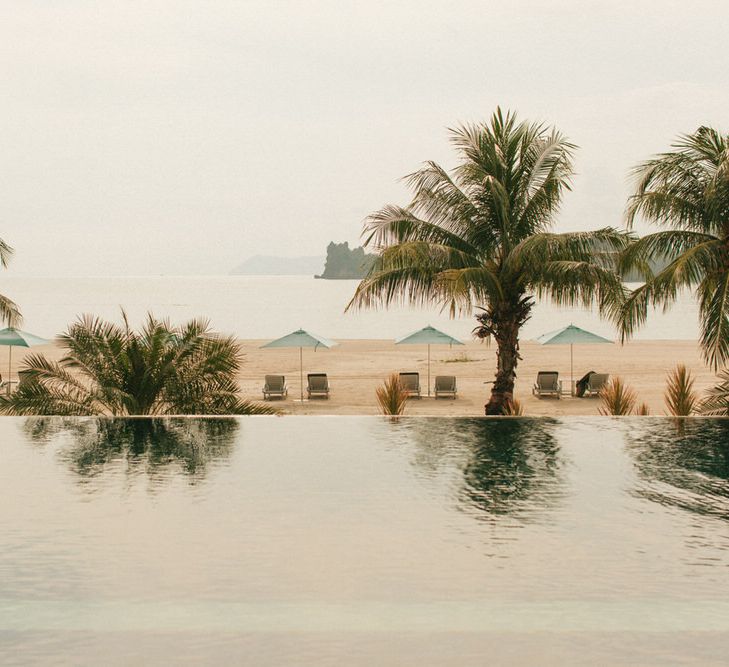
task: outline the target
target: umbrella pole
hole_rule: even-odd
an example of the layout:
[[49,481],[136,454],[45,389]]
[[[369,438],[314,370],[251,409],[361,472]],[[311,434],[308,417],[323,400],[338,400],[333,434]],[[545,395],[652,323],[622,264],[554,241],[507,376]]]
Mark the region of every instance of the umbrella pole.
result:
[[7,391],[8,397],[10,394],[11,386],[10,382],[11,378],[12,358],[12,344],[9,347],[9,353],[8,372],[7,387]]
[[427,347],[428,349],[428,374],[427,378],[428,382],[428,389],[427,394],[429,398],[430,396],[430,387],[431,383],[430,378],[430,345],[429,343]]
[[303,398],[303,347],[300,347],[300,397],[302,404],[304,399]]
[[571,381],[570,392],[573,397],[575,394],[575,390],[573,370],[573,345],[571,342],[570,347],[570,355],[571,377]]

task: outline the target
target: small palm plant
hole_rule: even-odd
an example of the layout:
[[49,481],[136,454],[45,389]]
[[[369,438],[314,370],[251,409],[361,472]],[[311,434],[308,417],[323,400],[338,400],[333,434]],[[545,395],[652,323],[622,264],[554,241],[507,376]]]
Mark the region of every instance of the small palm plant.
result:
[[68,352],[58,363],[39,354],[27,356],[21,373],[22,379],[15,393],[0,399],[0,413],[16,415],[144,415],[205,414],[212,415],[235,414],[271,414],[274,410],[244,400],[240,397],[236,378],[241,362],[240,345],[232,338],[219,336],[211,332],[206,321],[193,320],[180,327],[174,327],[149,315],[141,331],[132,330],[124,312],[122,326],[89,316],[80,317],[59,340]]
[[622,416],[631,414],[633,411],[637,402],[637,396],[634,390],[624,383],[621,378],[615,377],[602,389],[599,395],[603,405],[599,409],[600,414]]
[[636,411],[636,415],[641,416],[649,416],[650,414],[649,408],[647,404],[643,401],[638,407]]
[[724,369],[719,374],[719,378],[720,382],[714,387],[709,389],[706,396],[699,406],[699,410],[702,414],[710,416],[729,416],[729,369]]
[[388,415],[402,415],[405,410],[408,394],[400,382],[398,375],[393,373],[386,379],[382,385],[376,388],[376,395],[378,403],[383,414]]
[[667,388],[664,396],[665,403],[670,414],[674,416],[688,416],[696,412],[699,400],[694,388],[694,379],[685,365],[679,364],[674,370],[669,373],[667,384]]
[[506,404],[502,415],[509,416],[524,416],[524,411],[522,403],[517,399],[512,397]]

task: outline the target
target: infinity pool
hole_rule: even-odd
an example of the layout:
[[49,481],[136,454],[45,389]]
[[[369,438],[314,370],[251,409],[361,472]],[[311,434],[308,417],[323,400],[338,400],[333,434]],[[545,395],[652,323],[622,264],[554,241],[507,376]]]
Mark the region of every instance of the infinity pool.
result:
[[729,421],[661,419],[413,419],[264,417],[238,419],[120,420],[0,419],[0,661],[4,664],[156,664],[349,665],[624,664],[629,665],[724,664],[729,650]]

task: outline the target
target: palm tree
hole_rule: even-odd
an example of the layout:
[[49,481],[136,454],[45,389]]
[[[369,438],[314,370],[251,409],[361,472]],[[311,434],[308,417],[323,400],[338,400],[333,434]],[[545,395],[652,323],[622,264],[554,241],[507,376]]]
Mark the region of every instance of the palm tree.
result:
[[[10,326],[15,326],[21,323],[21,315],[17,305],[7,297],[0,295],[0,322],[3,322]],[[12,248],[0,238],[0,267],[7,268],[8,264],[13,253]]]
[[574,146],[555,130],[538,123],[518,122],[515,114],[496,110],[489,124],[465,125],[449,131],[461,161],[451,174],[434,162],[426,162],[422,168],[405,178],[415,193],[409,207],[387,206],[370,216],[365,224],[366,244],[380,253],[367,276],[361,282],[348,308],[386,306],[398,302],[416,305],[437,304],[451,312],[473,313],[474,307],[482,308],[474,334],[481,338],[496,340],[497,370],[486,414],[502,414],[512,399],[519,353],[519,336],[522,325],[529,319],[536,298],[547,297],[562,305],[596,305],[609,312],[625,297],[625,291],[614,269],[615,253],[623,249],[633,236],[608,228],[592,232],[556,234],[549,231],[571,177]]
[[[639,269],[646,282],[629,296],[619,318],[623,339],[629,338],[646,320],[649,306],[670,306],[684,287],[694,290],[698,300],[702,327],[700,341],[704,358],[715,370],[725,365],[729,358],[729,138],[710,127],[701,127],[693,134],[681,136],[672,146],[675,150],[658,155],[635,168],[636,190],[629,200],[627,210],[627,223],[630,228],[638,215],[667,229],[644,236],[629,246],[622,259],[623,269]],[[667,263],[666,267],[654,274],[650,265],[655,262]]]
[[133,331],[124,312],[122,327],[90,316],[80,317],[59,340],[68,352],[58,363],[38,354],[26,357],[17,391],[0,401],[0,412],[17,415],[88,415],[267,414],[274,412],[269,408],[240,399],[236,378],[241,357],[239,344],[232,338],[214,335],[205,321],[193,320],[180,327],[172,327],[168,322],[156,320],[150,313],[141,331]]

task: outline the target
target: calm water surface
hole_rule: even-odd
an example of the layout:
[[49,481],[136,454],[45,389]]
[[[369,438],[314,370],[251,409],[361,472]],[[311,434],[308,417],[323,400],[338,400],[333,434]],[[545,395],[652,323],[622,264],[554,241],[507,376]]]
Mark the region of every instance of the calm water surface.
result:
[[[437,309],[393,308],[383,311],[343,312],[359,281],[317,280],[310,276],[170,276],[64,277],[20,276],[3,274],[2,293],[12,297],[21,307],[25,320],[25,328],[41,336],[52,337],[64,330],[81,313],[90,313],[118,321],[123,306],[134,324],[141,323],[149,310],[176,323],[200,316],[210,319],[215,329],[246,339],[274,338],[300,327],[334,338],[378,339],[399,337],[429,323],[460,338],[469,339],[475,324],[473,317],[466,316],[453,320]],[[636,338],[649,340],[660,339],[697,340],[699,334],[696,302],[689,294],[682,294],[674,307],[665,314],[661,311],[650,312],[646,325],[637,332]],[[606,337],[615,338],[617,333],[612,325],[601,320],[596,313],[578,308],[558,308],[546,302],[539,302],[523,331],[523,338],[533,338],[571,322]]]
[[725,664],[729,636],[729,421],[659,419],[403,419],[287,417],[228,420],[80,420],[3,418],[0,422],[0,527],[0,661],[4,664],[244,664],[248,665]]

